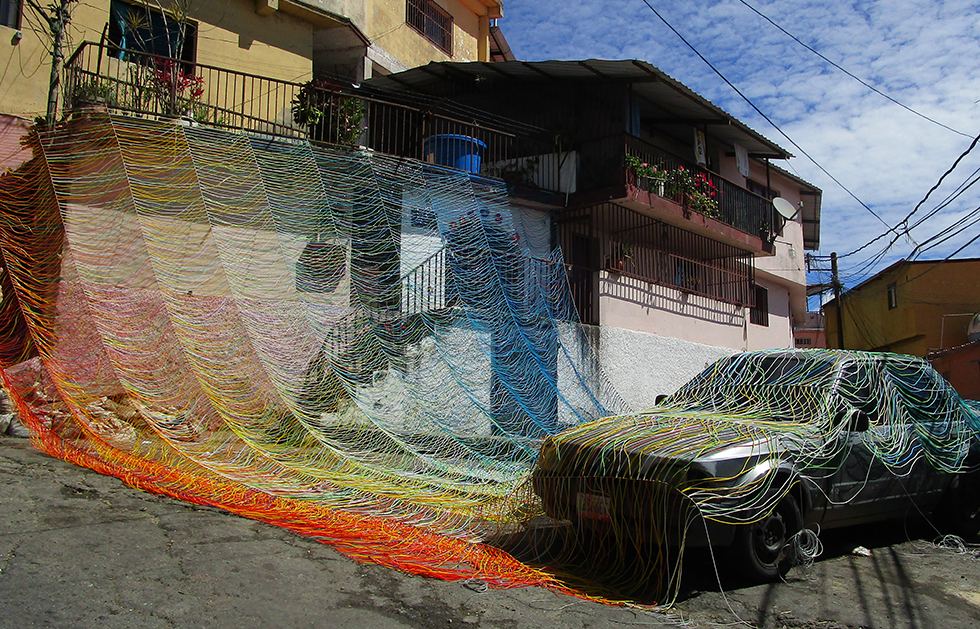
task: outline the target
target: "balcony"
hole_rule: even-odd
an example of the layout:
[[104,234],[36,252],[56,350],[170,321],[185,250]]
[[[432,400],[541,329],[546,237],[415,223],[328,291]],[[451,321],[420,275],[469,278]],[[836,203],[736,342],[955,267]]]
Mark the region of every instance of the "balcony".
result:
[[[619,199],[630,208],[702,234],[708,234],[741,248],[770,253],[780,217],[774,211],[770,201],[712,172],[677,157],[632,135],[621,134],[581,143],[579,151],[579,193],[598,202]],[[646,165],[647,171],[656,168],[658,177],[641,177],[628,163]]]
[[534,136],[542,130],[499,118],[492,119],[470,110],[454,115],[435,111],[436,106],[424,101],[324,82],[302,84],[243,73],[201,63],[192,64],[179,60],[116,48],[106,44],[83,42],[66,63],[65,111],[75,111],[94,106],[138,116],[181,120],[186,124],[199,124],[284,137],[296,137],[348,147],[362,147],[386,154],[415,159],[482,176],[498,177],[519,161],[519,156],[547,152],[551,144]]
[[[629,134],[616,134],[571,145],[539,128],[411,92],[345,87],[324,82],[301,84],[110,47],[85,41],[66,62],[65,109],[71,111],[94,105],[134,115],[183,120],[185,124],[201,124],[285,137],[301,137],[342,146],[363,147],[386,154],[419,160],[507,182],[511,194],[546,208],[580,206],[612,200],[666,222],[753,252],[768,250],[778,219],[769,201],[709,171],[699,168]],[[670,172],[683,167],[697,183],[692,194],[684,194],[637,176],[627,167],[627,156]],[[708,210],[692,201],[714,193]]]
[[751,253],[632,211],[619,204],[608,202],[566,211],[558,220],[558,233],[562,250],[568,252],[565,259],[572,294],[583,322],[597,324],[594,279],[597,271],[602,270],[611,278],[628,278],[721,302],[742,306],[754,304],[753,288],[754,272]]

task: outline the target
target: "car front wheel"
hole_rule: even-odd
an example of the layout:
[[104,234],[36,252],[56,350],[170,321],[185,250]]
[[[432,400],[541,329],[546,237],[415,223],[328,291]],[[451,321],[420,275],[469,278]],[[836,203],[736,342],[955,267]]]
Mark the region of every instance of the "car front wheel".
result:
[[756,522],[740,526],[736,530],[729,555],[732,570],[737,576],[754,581],[772,581],[785,575],[791,567],[789,543],[791,539],[802,527],[802,517],[799,505],[793,495],[786,495],[768,515]]
[[940,514],[945,528],[949,532],[968,539],[980,534],[980,471],[962,474],[957,474],[946,493]]

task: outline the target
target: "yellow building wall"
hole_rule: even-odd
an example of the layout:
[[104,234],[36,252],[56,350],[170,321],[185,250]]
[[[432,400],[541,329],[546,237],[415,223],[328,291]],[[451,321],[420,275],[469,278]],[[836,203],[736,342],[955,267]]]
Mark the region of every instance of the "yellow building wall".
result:
[[[844,296],[843,323],[845,348],[903,353],[922,357],[933,350],[952,347],[965,343],[968,317],[951,317],[946,315],[980,312],[980,283],[976,279],[980,274],[980,259],[939,263],[923,262],[901,266],[882,276],[869,281]],[[836,301],[826,305],[827,344],[832,348],[838,348]],[[897,307],[889,310],[887,286],[894,283],[897,288]]]
[[314,25],[279,11],[264,16],[256,13],[254,0],[232,0],[228,2],[215,2],[211,0],[196,0],[190,6],[190,17],[198,22],[198,39],[197,62],[226,69],[294,82],[304,82],[312,78],[312,44]]
[[[254,0],[231,0],[219,3],[208,0],[195,0],[190,4],[189,17],[198,24],[197,62],[232,70],[298,82],[307,81],[312,75],[312,41],[313,25],[279,12],[264,16],[256,14]],[[50,72],[50,56],[40,22],[29,9],[25,8],[20,42],[14,39],[15,29],[0,26],[0,63],[4,69],[0,79],[0,112],[26,118],[32,118],[45,112]],[[69,31],[66,59],[84,41],[99,42],[109,19],[109,0],[90,0],[76,5]]]
[[406,0],[373,0],[369,15],[369,24],[365,34],[374,42],[400,61],[410,67],[425,65],[432,61],[478,61],[478,43],[480,36],[480,17],[457,0],[437,0],[437,4],[447,11],[453,18],[453,55],[449,56],[406,23]]
[[[21,32],[23,36],[18,42],[15,38],[16,29],[0,26],[0,66],[4,69],[0,79],[0,112],[24,118],[31,118],[45,114],[50,76],[50,55],[45,24],[24,6]],[[105,0],[92,0],[76,5],[68,32],[66,59],[80,42],[99,39],[104,25],[107,21],[109,1]]]
[[[918,324],[918,332],[924,335],[923,343],[926,351],[940,349],[940,342],[945,349],[967,343],[967,327],[971,318],[966,316],[947,316],[943,323],[944,315],[955,315],[980,312],[980,260],[947,262],[935,267],[930,263],[919,264],[906,271],[902,276],[911,280],[909,286],[913,288],[912,298]],[[911,279],[927,271],[921,278]]]

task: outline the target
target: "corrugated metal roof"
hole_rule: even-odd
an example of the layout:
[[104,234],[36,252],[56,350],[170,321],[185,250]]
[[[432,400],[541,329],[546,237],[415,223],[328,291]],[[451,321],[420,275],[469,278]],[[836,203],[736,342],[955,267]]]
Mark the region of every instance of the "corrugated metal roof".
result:
[[610,60],[591,59],[575,61],[507,61],[494,63],[478,62],[435,62],[399,73],[371,79],[365,83],[377,88],[425,90],[442,82],[449,82],[462,75],[474,78],[505,79],[535,83],[546,81],[614,82],[631,84],[635,93],[642,97],[651,111],[659,112],[665,119],[680,122],[687,121],[699,125],[708,125],[713,136],[731,145],[737,143],[745,147],[753,157],[762,158],[785,159],[791,157],[790,153],[649,63],[637,60]]

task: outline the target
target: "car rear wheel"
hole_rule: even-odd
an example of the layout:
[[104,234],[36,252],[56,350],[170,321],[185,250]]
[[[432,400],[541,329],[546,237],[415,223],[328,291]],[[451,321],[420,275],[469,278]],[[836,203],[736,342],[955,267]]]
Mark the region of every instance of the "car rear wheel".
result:
[[802,527],[802,515],[796,499],[791,495],[785,495],[769,515],[756,522],[740,526],[736,530],[730,551],[730,565],[736,576],[755,581],[771,581],[783,576],[788,572],[791,566],[791,553],[788,545],[791,539]]
[[941,520],[947,532],[966,538],[970,538],[980,534],[980,471],[964,474],[957,474],[954,478],[945,495],[941,512]]

